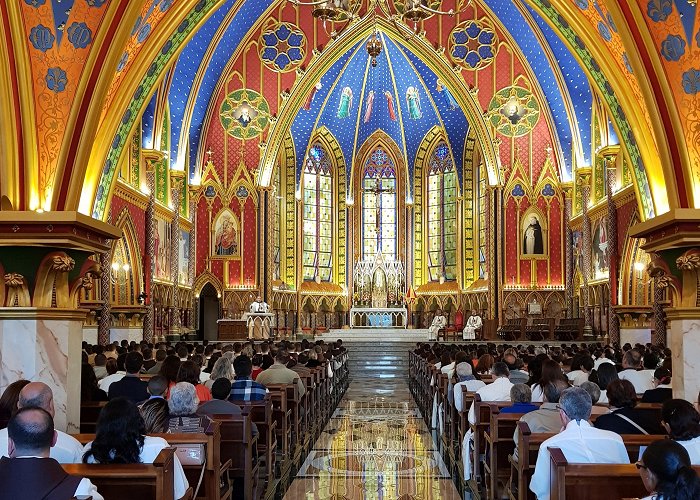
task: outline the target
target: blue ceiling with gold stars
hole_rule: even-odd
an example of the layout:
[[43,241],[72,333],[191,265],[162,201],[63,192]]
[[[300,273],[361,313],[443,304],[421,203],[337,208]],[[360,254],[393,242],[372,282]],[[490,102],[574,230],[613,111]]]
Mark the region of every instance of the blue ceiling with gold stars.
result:
[[[313,137],[313,131],[324,126],[333,134],[341,147],[348,172],[363,144],[377,130],[381,130],[392,139],[403,156],[411,178],[417,151],[427,132],[436,126],[445,130],[460,177],[465,139],[469,129],[467,118],[448,89],[438,83],[438,77],[403,45],[389,38],[386,34],[379,32],[382,48],[374,68],[365,49],[366,40],[361,41],[340,60],[322,77],[308,109],[299,110],[291,130],[296,152],[306,152]],[[297,177],[303,165],[304,154],[297,154]]]
[[[379,127],[391,136],[412,168],[417,148],[426,132],[435,125],[446,128],[456,165],[461,165],[468,122],[461,109],[449,109],[449,100],[437,88],[437,76],[400,42],[394,42],[384,35],[385,44],[376,68],[369,68],[362,44],[342,56],[321,80],[321,87],[314,99],[312,110],[300,110],[292,129],[296,151],[306,151],[314,127],[327,126],[340,142],[348,165],[366,137]],[[591,113],[592,95],[586,76],[575,58],[543,19],[521,0],[484,0],[484,4],[491,10],[519,47],[537,80],[546,101],[545,106],[553,122],[563,163],[561,170],[563,180],[570,180],[573,163],[591,164]],[[231,55],[257,20],[271,4],[271,0],[226,0],[189,42],[176,62],[168,97],[171,117],[170,142],[170,160],[172,165],[183,166],[188,152],[191,175],[197,168],[203,124],[215,90]],[[350,88],[353,99],[346,118],[336,118],[344,87]],[[415,88],[422,118],[412,119],[409,112],[408,87]],[[372,109],[368,122],[363,122],[370,90],[374,92]],[[392,97],[397,119],[389,117],[387,91]],[[233,13],[227,26],[221,26],[229,13]],[[211,57],[205,60],[203,55],[211,52]],[[223,36],[215,36],[221,27]]]

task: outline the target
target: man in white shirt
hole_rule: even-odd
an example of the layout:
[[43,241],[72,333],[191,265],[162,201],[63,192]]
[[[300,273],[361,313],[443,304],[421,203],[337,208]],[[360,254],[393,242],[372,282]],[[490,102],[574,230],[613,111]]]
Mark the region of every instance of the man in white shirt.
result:
[[633,385],[637,394],[643,394],[645,391],[653,388],[653,372],[650,377],[649,371],[641,370],[641,365],[642,357],[640,352],[635,349],[631,349],[624,354],[622,362],[623,370],[617,374],[620,380],[629,380]]
[[463,340],[475,340],[476,336],[475,331],[482,328],[482,322],[481,318],[477,314],[475,310],[472,310],[470,316],[467,320],[465,327],[463,331]]
[[[498,362],[493,365],[492,373],[495,378],[493,382],[475,391],[480,397],[482,401],[510,401],[510,390],[514,384],[509,379],[510,374],[507,365],[502,362]],[[471,462],[470,443],[473,439],[473,434],[470,428],[465,434],[462,445],[462,452],[464,467],[464,479],[467,480],[471,478]],[[468,420],[470,424],[476,423],[474,403],[472,403],[468,415]]]
[[534,473],[530,483],[530,490],[537,496],[538,500],[550,500],[550,457],[549,448],[560,448],[569,463],[594,463],[598,464],[611,463],[629,463],[629,457],[621,437],[615,433],[598,429],[592,426],[588,421],[591,415],[592,403],[590,396],[585,390],[579,387],[575,387],[564,390],[560,398],[559,411],[563,429],[560,433],[544,441],[540,447]]
[[[19,409],[27,407],[35,407],[43,409],[53,418],[55,413],[51,388],[46,384],[39,382],[32,382],[24,387],[20,393],[19,399],[17,405]],[[56,443],[50,448],[50,457],[61,463],[82,463],[83,447],[75,438],[57,429]],[[0,430],[0,454],[7,457],[8,443],[8,431],[6,427],[5,429]]]
[[445,327],[447,323],[447,321],[441,310],[442,309],[437,309],[434,316],[431,324],[428,330],[428,340],[431,341],[437,340],[439,330]]
[[6,451],[10,458],[4,457],[0,460],[0,482],[3,486],[3,491],[8,497],[19,498],[69,498],[77,496],[91,496],[93,500],[104,500],[89,479],[67,475],[57,461],[50,457],[50,448],[56,444],[58,436],[54,429],[53,417],[46,411],[36,407],[26,407],[20,409],[12,418],[7,426],[9,434]]
[[460,412],[466,411],[463,402],[463,387],[466,387],[468,392],[475,392],[477,391],[486,385],[483,381],[474,379],[471,364],[464,362],[459,364],[458,364],[455,371],[457,376],[460,381],[453,386],[453,399],[456,410]]

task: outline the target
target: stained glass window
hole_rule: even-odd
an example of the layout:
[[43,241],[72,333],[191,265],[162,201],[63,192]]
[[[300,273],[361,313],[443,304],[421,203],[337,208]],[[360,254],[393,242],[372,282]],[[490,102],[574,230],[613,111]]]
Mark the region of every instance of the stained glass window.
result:
[[479,223],[478,241],[479,261],[479,278],[483,280],[486,276],[486,212],[487,208],[486,203],[486,175],[483,164],[478,169],[478,207],[479,215],[478,219]]
[[363,172],[362,183],[362,237],[363,259],[372,260],[376,254],[381,252],[384,258],[388,260],[395,260],[397,256],[397,194],[396,173],[394,163],[383,148],[377,148],[366,161]]
[[305,165],[303,177],[303,279],[308,280],[314,280],[318,277],[323,281],[331,281],[332,257],[332,230],[333,220],[332,213],[333,179],[331,164],[326,152],[321,144],[315,143],[310,150]]
[[430,281],[438,281],[442,275],[447,280],[456,280],[457,242],[456,220],[457,180],[456,172],[447,145],[442,141],[435,148],[430,158],[428,173],[427,188],[428,268]]

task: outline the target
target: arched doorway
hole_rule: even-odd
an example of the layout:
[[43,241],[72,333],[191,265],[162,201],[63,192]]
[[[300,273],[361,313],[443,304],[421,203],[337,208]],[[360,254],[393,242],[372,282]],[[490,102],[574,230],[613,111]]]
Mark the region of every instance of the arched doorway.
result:
[[199,298],[199,321],[197,333],[199,338],[205,340],[216,341],[218,337],[218,327],[217,320],[219,319],[220,303],[220,299],[216,290],[211,283],[207,283],[201,290]]

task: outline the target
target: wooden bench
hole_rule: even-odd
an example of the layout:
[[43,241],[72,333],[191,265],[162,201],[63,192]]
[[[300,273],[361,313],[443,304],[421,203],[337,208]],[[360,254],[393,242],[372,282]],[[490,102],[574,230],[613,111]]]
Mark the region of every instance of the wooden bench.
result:
[[106,402],[82,402],[80,409],[80,432],[85,434],[92,433],[94,434],[96,430],[96,426],[101,410],[106,404]]
[[231,463],[229,471],[230,477],[242,481],[244,490],[244,500],[252,500],[259,497],[257,485],[259,467],[256,448],[258,436],[253,436],[252,429],[252,421],[250,415],[214,414],[212,418],[221,423],[221,460]]
[[583,326],[583,318],[565,318],[560,320],[559,324],[554,328],[554,338],[561,341],[573,341],[581,337]]
[[264,400],[258,401],[231,401],[240,406],[243,413],[249,415],[252,421],[258,428],[258,434],[257,449],[259,456],[264,457],[265,469],[265,481],[268,486],[274,483],[275,475],[276,453],[277,445],[276,426],[277,422],[273,419],[273,410],[272,401],[269,393]]
[[553,328],[554,322],[554,318],[538,318],[533,319],[532,324],[526,326],[525,333],[528,340],[533,341],[541,341],[550,338]]
[[[174,500],[174,474],[173,464],[175,448],[169,447],[162,450],[152,464],[62,464],[63,469],[69,474],[87,478],[95,485],[105,500],[145,499]],[[190,487],[183,498],[188,499],[192,497],[192,488]]]
[[512,319],[508,319],[505,324],[500,326],[497,331],[498,336],[507,341],[513,341],[521,338],[525,327],[526,318],[514,318]]
[[[634,464],[591,464],[569,463],[560,448],[550,448],[550,500],[596,500],[606,498],[614,499],[621,498],[646,497],[647,492],[643,484],[638,471]],[[694,465],[693,469],[700,474],[700,466]]]

